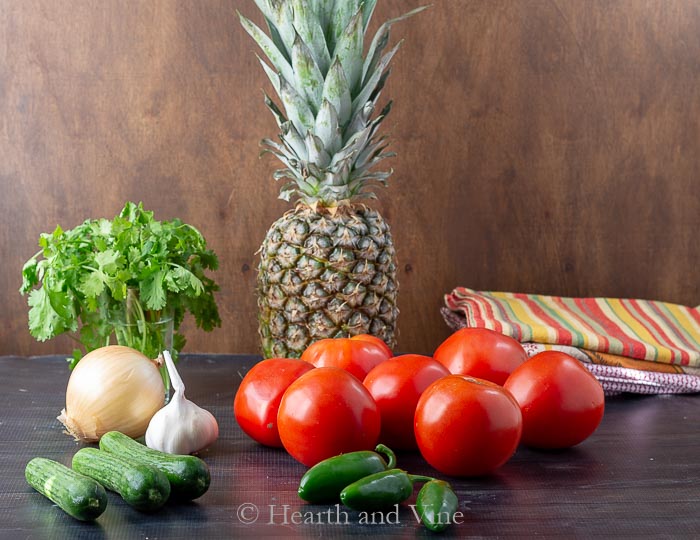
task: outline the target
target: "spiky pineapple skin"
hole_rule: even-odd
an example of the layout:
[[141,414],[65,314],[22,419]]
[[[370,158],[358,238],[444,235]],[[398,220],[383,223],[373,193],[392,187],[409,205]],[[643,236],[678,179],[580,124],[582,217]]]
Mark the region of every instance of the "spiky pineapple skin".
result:
[[319,339],[350,336],[366,333],[382,338],[392,349],[396,346],[397,298],[398,288],[396,255],[389,226],[377,211],[364,206],[341,207],[334,215],[325,209],[301,205],[277,220],[268,231],[261,247],[257,278],[259,318],[259,332],[265,357],[299,357],[310,344]]

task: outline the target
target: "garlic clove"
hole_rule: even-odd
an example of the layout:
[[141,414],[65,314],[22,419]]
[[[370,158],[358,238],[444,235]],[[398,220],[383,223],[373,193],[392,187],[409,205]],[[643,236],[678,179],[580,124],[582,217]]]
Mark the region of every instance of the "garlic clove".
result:
[[169,403],[153,416],[148,426],[145,437],[145,442],[148,447],[172,454],[189,454],[198,452],[208,447],[217,440],[219,433],[218,423],[211,413],[186,399],[184,384],[181,379],[168,352],[163,352],[169,375],[175,392]]

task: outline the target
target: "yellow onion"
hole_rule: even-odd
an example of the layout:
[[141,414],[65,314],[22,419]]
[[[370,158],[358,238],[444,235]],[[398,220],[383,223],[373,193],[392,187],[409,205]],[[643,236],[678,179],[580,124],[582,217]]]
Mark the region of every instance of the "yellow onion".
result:
[[83,357],[71,373],[66,393],[66,405],[58,419],[76,439],[86,442],[97,442],[107,431],[119,431],[133,438],[143,436],[152,417],[164,404],[165,389],[157,362],[150,359],[137,350],[122,346],[108,346],[92,351]]

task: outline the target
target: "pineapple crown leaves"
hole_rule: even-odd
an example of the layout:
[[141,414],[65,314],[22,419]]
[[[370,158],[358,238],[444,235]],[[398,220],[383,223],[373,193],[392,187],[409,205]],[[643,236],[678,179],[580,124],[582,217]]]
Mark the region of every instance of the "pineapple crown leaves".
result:
[[365,55],[364,38],[378,0],[254,0],[266,21],[268,33],[239,13],[241,24],[262,50],[265,58],[258,58],[281,103],[281,109],[267,93],[264,98],[280,129],[279,142],[263,139],[263,153],[273,153],[285,167],[274,172],[273,178],[290,180],[281,187],[280,198],[288,201],[295,197],[310,205],[335,206],[342,201],[375,196],[370,190],[374,185],[385,185],[392,172],[372,172],[381,160],[396,155],[387,151],[387,137],[377,135],[378,127],[391,110],[391,102],[375,115],[379,98],[390,72],[389,65],[402,42],[387,51],[391,26],[425,9],[421,7],[384,22],[377,30]]

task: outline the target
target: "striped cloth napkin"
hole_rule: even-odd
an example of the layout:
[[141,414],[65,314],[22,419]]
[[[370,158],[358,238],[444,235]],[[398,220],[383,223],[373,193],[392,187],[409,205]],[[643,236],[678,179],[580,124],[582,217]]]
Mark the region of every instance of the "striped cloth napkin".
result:
[[608,394],[624,392],[645,393],[684,393],[700,391],[700,309],[650,300],[602,298],[573,298],[505,292],[480,292],[460,287],[445,296],[445,307],[441,310],[445,321],[454,330],[464,327],[482,327],[498,331],[522,342],[530,356],[546,349],[562,350],[582,361],[600,380]]

